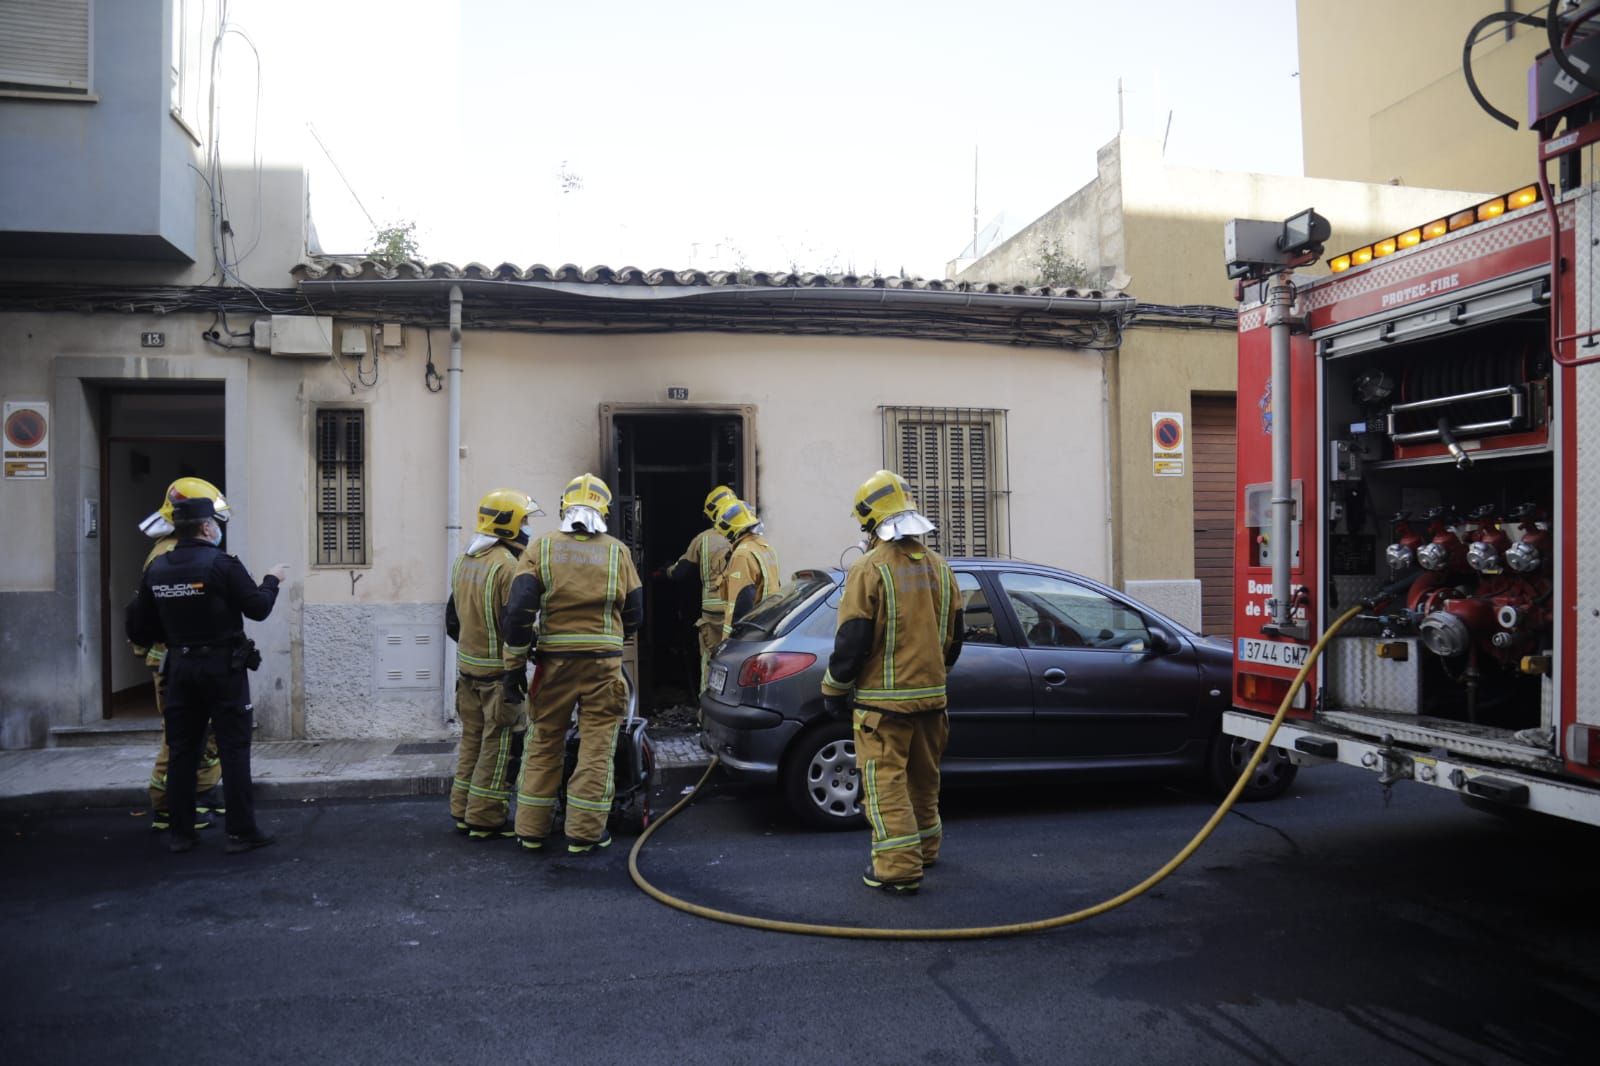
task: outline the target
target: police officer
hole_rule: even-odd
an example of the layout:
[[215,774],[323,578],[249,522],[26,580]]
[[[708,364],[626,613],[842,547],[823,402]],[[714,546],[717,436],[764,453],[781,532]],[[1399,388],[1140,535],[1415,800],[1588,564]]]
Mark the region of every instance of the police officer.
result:
[[855,496],[854,516],[874,545],[848,569],[833,649],[822,684],[825,710],[836,719],[851,718],[864,807],[871,830],[871,858],[862,880],[869,888],[910,895],[919,889],[924,869],[936,861],[943,833],[938,812],[940,761],[948,738],[946,675],[960,653],[963,620],[953,574],[943,559],[917,539],[935,528],[917,509],[905,480],[882,469],[862,484]]
[[[567,788],[565,832],[569,854],[584,854],[609,845],[612,837],[606,827],[614,796],[613,757],[627,694],[620,664],[625,640],[636,632],[643,619],[642,586],[628,549],[605,532],[611,493],[603,481],[587,472],[570,481],[561,498],[560,529],[530,544],[515,570],[502,630],[505,697],[508,704],[522,704],[527,692],[526,660],[536,653],[541,681],[530,712],[531,721],[517,797],[515,831],[523,849],[542,850],[550,832],[563,773],[565,737],[575,704],[578,708],[579,748],[576,767]],[[532,624],[539,615],[537,638]]]
[[287,567],[275,566],[257,586],[237,558],[220,551],[223,518],[208,497],[177,500],[172,507],[177,544],[171,551],[154,560],[146,571],[128,621],[128,638],[136,644],[166,643],[168,651],[164,667],[166,680],[165,731],[171,754],[168,783],[173,853],[195,847],[195,771],[208,723],[217,736],[224,773],[228,853],[238,853],[271,844],[275,838],[262,832],[255,823],[249,753],[253,717],[246,672],[261,662],[254,645],[244,635],[241,615],[258,622],[269,616]]
[[721,636],[724,640],[732,631],[733,624],[767,597],[776,593],[781,586],[781,578],[775,551],[765,539],[763,523],[746,502],[736,499],[723,503],[715,523],[732,545],[723,575],[721,598],[724,602]]
[[729,542],[715,526],[717,514],[723,505],[736,499],[731,489],[718,485],[706,497],[702,507],[710,526],[695,536],[683,554],[666,573],[674,581],[694,579],[699,583],[701,614],[696,623],[696,633],[700,656],[700,692],[705,689],[710,655],[721,641],[726,604],[721,598],[721,584],[730,548]]
[[[155,541],[144,561],[144,568],[176,546],[177,538],[173,535],[172,508],[177,501],[191,497],[211,498],[215,511],[225,519],[229,512],[228,504],[218,488],[206,480],[194,477],[183,477],[170,482],[159,509],[140,523],[140,530]],[[211,823],[211,816],[225,814],[225,805],[217,787],[222,774],[215,735],[208,731],[196,775],[196,829],[207,828]],[[151,829],[164,832],[171,826],[167,800],[167,778],[170,753],[164,734],[148,786],[151,811]],[[164,713],[164,679],[161,668],[166,655],[166,647],[158,642],[148,648],[134,643],[133,650],[151,670],[158,715]]]
[[515,835],[507,819],[510,791],[507,781],[518,726],[524,725],[521,705],[507,705],[503,698],[500,622],[509,596],[513,572],[530,536],[527,520],[544,513],[526,492],[498,488],[483,496],[478,509],[475,537],[452,567],[451,594],[446,606],[446,631],[457,646],[456,710],[462,729],[457,768],[450,797],[450,810],[457,829],[480,841]]

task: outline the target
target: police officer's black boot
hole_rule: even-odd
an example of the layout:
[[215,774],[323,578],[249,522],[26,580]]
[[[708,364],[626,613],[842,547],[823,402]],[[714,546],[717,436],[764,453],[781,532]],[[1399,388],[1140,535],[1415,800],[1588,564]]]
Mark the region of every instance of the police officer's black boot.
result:
[[247,834],[228,834],[225,850],[227,854],[237,854],[268,846],[276,842],[276,837],[256,829]]

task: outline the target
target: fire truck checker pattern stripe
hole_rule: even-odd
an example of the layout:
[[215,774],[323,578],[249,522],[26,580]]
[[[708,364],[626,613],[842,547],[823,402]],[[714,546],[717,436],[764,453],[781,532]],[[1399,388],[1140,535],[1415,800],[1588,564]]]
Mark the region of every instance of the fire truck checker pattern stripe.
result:
[[[1572,412],[1571,444],[1558,444],[1559,462],[1575,464],[1569,477],[1576,497],[1565,502],[1573,517],[1564,521],[1556,543],[1564,572],[1559,595],[1581,603],[1589,594],[1582,591],[1600,589],[1600,455],[1588,443],[1600,422],[1600,372],[1587,368],[1560,374],[1560,387],[1573,390],[1571,401],[1562,405]],[[1559,700],[1576,703],[1570,712],[1574,720],[1588,726],[1600,726],[1600,700],[1591,696],[1600,686],[1600,617],[1591,609],[1572,611],[1574,630],[1570,645],[1575,663],[1563,669],[1564,678],[1575,678],[1575,687],[1558,683]],[[1591,240],[1575,240],[1574,272],[1579,292],[1590,283],[1598,266]],[[1592,187],[1579,197],[1578,232],[1591,236],[1599,225]],[[1580,334],[1598,328],[1591,299],[1575,299],[1575,332]],[[1556,492],[1561,495],[1564,487],[1558,482]],[[1563,299],[1570,299],[1571,290],[1566,290]],[[1558,742],[1571,743],[1564,736]],[[1591,693],[1587,699],[1578,694]]]
[[[1388,289],[1402,282],[1475,260],[1531,241],[1548,239],[1549,229],[1547,213],[1543,205],[1538,205],[1524,218],[1477,232],[1459,234],[1440,238],[1418,251],[1383,260],[1381,265],[1337,276],[1336,285],[1319,278],[1313,287],[1308,287],[1301,298],[1301,307],[1309,312],[1352,297]],[[1265,307],[1257,305],[1240,311],[1237,322],[1239,332],[1261,328],[1265,320]],[[1566,231],[1574,228],[1574,209],[1570,203],[1558,206],[1561,230]]]

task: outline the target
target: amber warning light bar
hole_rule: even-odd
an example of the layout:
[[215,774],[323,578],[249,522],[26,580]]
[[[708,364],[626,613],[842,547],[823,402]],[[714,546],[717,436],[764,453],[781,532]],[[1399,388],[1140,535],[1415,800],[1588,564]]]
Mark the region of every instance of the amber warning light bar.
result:
[[1477,205],[1332,258],[1328,264],[1334,274],[1358,267],[1475,224],[1492,220],[1509,211],[1517,210],[1539,202],[1542,197],[1538,185],[1528,185],[1508,194],[1491,199]]

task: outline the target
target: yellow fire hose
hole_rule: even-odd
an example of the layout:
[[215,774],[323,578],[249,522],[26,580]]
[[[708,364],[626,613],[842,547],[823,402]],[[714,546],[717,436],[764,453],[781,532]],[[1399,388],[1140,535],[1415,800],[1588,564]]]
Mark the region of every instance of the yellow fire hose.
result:
[[990,926],[934,928],[872,928],[789,921],[735,913],[698,904],[673,895],[655,886],[641,873],[638,860],[643,847],[657,831],[694,800],[719,763],[715,757],[693,789],[640,835],[629,854],[629,872],[635,884],[650,897],[672,908],[707,919],[760,930],[837,938],[887,940],[962,940],[995,938],[1040,932],[1078,923],[1123,906],[1157,885],[1176,870],[1200,848],[1231,809],[1269,747],[1304,681],[1330,639],[1364,607],[1360,604],[1341,615],[1316,642],[1290,686],[1264,736],[1229,793],[1196,834],[1179,852],[1139,883],[1110,898],[1074,912],[1035,920]]

